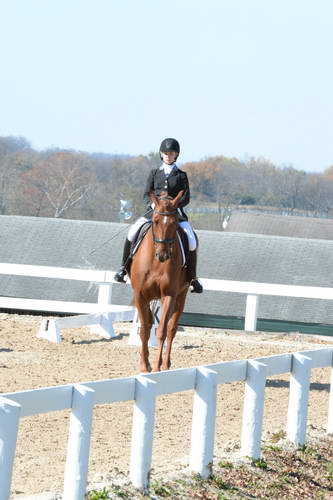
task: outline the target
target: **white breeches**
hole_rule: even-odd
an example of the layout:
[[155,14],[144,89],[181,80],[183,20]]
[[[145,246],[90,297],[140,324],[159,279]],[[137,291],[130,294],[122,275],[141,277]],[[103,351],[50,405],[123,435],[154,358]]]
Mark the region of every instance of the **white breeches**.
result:
[[183,221],[179,223],[179,224],[186,234],[188,239],[189,245],[189,250],[192,251],[196,250],[197,244],[195,236],[192,228],[189,222],[187,221]]
[[129,229],[127,239],[132,242],[134,240],[137,233],[140,229],[141,227],[144,223],[149,221],[149,219],[145,217],[140,217]]
[[[183,221],[178,224],[182,227],[182,228],[186,234],[188,239],[189,245],[189,249],[190,251],[194,251],[197,247],[196,240],[193,230],[189,222],[187,221]],[[149,221],[149,219],[145,217],[140,217],[129,229],[127,238],[130,242],[134,240],[137,233],[141,227],[144,223]]]

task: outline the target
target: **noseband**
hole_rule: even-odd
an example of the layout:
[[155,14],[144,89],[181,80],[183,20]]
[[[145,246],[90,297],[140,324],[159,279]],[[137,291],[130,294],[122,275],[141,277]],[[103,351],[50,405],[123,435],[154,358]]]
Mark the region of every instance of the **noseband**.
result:
[[[171,243],[175,242],[176,238],[170,238],[160,239],[156,238],[154,234],[153,225],[152,226],[152,231],[153,239],[154,243]],[[168,216],[177,215],[177,210],[176,210],[169,212],[163,212],[156,210],[154,210],[154,213],[161,215]]]

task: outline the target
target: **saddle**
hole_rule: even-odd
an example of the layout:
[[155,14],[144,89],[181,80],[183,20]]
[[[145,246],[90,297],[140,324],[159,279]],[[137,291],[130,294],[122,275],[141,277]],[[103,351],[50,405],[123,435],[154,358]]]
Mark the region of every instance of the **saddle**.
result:
[[[142,225],[136,236],[135,240],[133,240],[131,247],[130,254],[131,259],[137,251],[149,229],[151,226],[152,222],[148,221]],[[188,262],[189,254],[189,246],[188,239],[186,234],[180,226],[178,226],[177,231],[177,235],[179,239],[182,254],[183,258],[183,266],[187,266]]]

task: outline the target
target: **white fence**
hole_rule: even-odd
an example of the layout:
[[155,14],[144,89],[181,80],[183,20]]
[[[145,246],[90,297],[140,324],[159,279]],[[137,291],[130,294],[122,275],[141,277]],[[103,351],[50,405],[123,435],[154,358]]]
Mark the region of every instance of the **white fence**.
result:
[[[52,278],[93,282],[97,284],[99,289],[97,303],[86,303],[62,301],[36,300],[8,297],[0,297],[0,308],[31,310],[70,313],[98,313],[112,311],[112,292],[114,271],[92,270],[27,265],[4,263],[0,263],[0,274],[9,275]],[[259,300],[260,295],[306,298],[314,299],[333,300],[333,288],[262,283],[209,279],[201,279],[204,289],[208,291],[215,291],[239,293],[247,295],[244,331],[256,331]]]
[[[287,438],[297,446],[306,443],[306,428],[311,369],[323,367],[333,367],[333,347],[253,359],[216,363],[205,366],[141,375],[134,377],[106,380],[2,394],[0,400],[0,500],[9,500],[11,481],[19,421],[23,417],[67,409],[71,409],[67,455],[64,479],[63,500],[83,500],[86,490],[91,427],[94,405],[134,400],[131,455],[130,460],[130,479],[136,487],[144,490],[148,487],[149,473],[151,468],[156,396],[194,389],[194,399],[192,421],[192,438],[189,453],[190,469],[205,478],[211,474],[214,448],[217,385],[239,381],[245,382],[241,444],[241,455],[258,459],[261,454],[261,439],[265,393],[266,377],[290,372],[289,403],[286,426]],[[327,433],[333,433],[333,372],[332,368],[331,388],[328,399]]]

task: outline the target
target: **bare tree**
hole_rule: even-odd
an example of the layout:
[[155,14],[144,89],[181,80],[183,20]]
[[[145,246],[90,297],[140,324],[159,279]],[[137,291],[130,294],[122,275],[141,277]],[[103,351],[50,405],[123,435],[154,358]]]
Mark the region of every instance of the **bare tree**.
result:
[[26,155],[31,153],[30,145],[24,138],[18,137],[0,137],[0,214],[9,214],[13,208],[15,201],[18,179],[22,169],[22,158]]
[[93,177],[91,171],[89,171],[89,156],[81,153],[63,152],[54,152],[56,153],[46,154],[38,161],[36,165],[22,176],[22,180],[26,187],[26,193],[31,197],[33,201],[37,201],[36,208],[39,212],[47,212],[42,215],[50,215],[57,218],[62,217],[73,207],[81,203],[87,196],[92,187],[93,181]]
[[303,190],[303,199],[302,208],[311,211],[311,213],[320,216],[332,216],[333,212],[333,177],[327,176],[320,174],[307,174],[306,183]]

